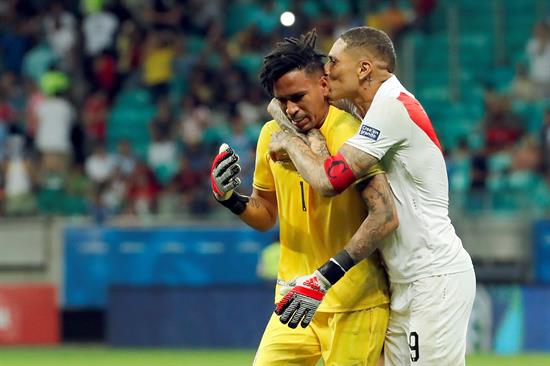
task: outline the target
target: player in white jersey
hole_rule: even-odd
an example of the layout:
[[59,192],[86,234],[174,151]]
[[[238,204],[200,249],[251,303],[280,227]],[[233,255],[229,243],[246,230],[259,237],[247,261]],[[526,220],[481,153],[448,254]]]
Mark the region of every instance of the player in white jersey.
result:
[[[399,228],[379,243],[372,239],[377,233],[360,228],[345,248],[356,263],[372,253],[377,247],[381,251],[388,271],[391,284],[391,314],[385,345],[385,366],[420,365],[454,366],[465,365],[466,330],[475,294],[475,276],[472,263],[453,227],[448,215],[448,185],[445,163],[439,142],[427,114],[413,95],[404,88],[393,73],[395,66],[395,54],[392,42],[385,33],[370,27],[348,29],[335,43],[330,52],[326,71],[330,81],[331,101],[344,99],[352,101],[355,113],[363,117],[361,126],[356,135],[347,141],[335,156],[327,158],[316,156],[308,146],[290,133],[284,131],[271,137],[270,153],[276,154],[285,151],[303,177],[312,187],[328,196],[341,192],[364,173],[371,166],[380,160],[387,174],[397,209]],[[291,306],[300,307],[302,299],[287,299]]]

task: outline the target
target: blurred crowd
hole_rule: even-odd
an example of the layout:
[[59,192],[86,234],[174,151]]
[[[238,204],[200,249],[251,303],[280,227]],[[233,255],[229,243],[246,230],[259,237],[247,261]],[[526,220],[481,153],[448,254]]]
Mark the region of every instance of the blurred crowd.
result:
[[481,208],[490,208],[504,211],[521,209],[529,211],[538,215],[550,212],[550,23],[548,19],[536,23],[530,39],[526,40],[524,54],[518,56],[515,66],[515,74],[511,80],[498,87],[490,82],[485,82],[483,94],[483,118],[479,121],[481,145],[473,150],[466,136],[460,140],[456,148],[447,154],[451,193],[461,201],[462,207],[474,211]]
[[[114,215],[185,214],[193,216],[211,214],[217,207],[211,197],[208,177],[211,158],[221,142],[229,142],[239,154],[243,168],[243,187],[251,187],[256,141],[261,126],[269,118],[265,111],[267,96],[260,88],[257,75],[264,54],[282,37],[297,34],[315,27],[319,35],[321,49],[327,51],[336,36],[351,26],[369,24],[386,30],[399,46],[402,35],[410,31],[431,32],[430,16],[438,4],[435,0],[397,1],[349,1],[155,0],[98,0],[64,1],[0,0],[0,213],[7,216],[44,214],[91,215],[98,223]],[[548,179],[550,170],[550,111],[546,110],[544,127],[537,136],[528,135],[521,120],[509,108],[510,100],[524,100],[526,104],[550,97],[550,33],[547,23],[539,23],[531,40],[526,40],[526,64],[520,66],[507,94],[498,93],[487,87],[485,99],[485,145],[480,155],[463,142],[448,153],[452,187],[466,186],[483,192],[490,183],[488,158],[513,146],[514,154],[506,169],[528,170]],[[288,29],[280,24],[279,15],[288,8],[296,14],[296,24]],[[455,168],[467,160],[467,173]]]

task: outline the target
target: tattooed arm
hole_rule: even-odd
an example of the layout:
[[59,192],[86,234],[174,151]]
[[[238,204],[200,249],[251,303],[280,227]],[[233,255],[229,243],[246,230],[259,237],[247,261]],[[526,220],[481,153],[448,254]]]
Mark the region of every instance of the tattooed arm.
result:
[[[313,152],[312,149],[299,138],[292,134],[286,131],[283,131],[272,134],[269,148],[269,152],[272,157],[275,157],[283,152],[286,152],[303,178],[309,183],[312,188],[325,196],[334,196],[338,193],[331,183],[327,175],[332,173],[335,174],[344,165],[344,161],[336,157],[330,164],[329,168],[325,170],[324,164],[327,157],[320,156]],[[372,166],[378,162],[378,159],[364,152],[349,145],[344,144],[338,152],[344,159],[356,178],[361,178]]]
[[254,188],[248,202],[247,202],[245,211],[239,215],[239,218],[248,225],[257,230],[262,231],[266,231],[273,227],[276,222],[278,213],[277,204],[277,200],[275,191],[266,191],[258,190]]
[[378,174],[371,178],[358,183],[359,190],[369,209],[369,214],[353,237],[343,249],[328,260],[311,274],[299,277],[284,287],[286,294],[276,305],[275,314],[279,315],[282,323],[294,329],[300,321],[302,327],[306,327],[326,294],[353,266],[372,254],[383,238],[397,228],[398,222],[391,192],[388,183],[384,174]]
[[345,249],[356,263],[364,259],[372,254],[379,244],[381,240],[394,231],[398,227],[399,223],[392,193],[385,174],[378,174],[371,178],[357,184],[356,188],[361,190],[361,195],[368,208],[368,215],[346,246]]
[[316,155],[322,159],[326,159],[330,157],[330,153],[327,146],[325,137],[321,133],[318,129],[313,129],[308,132],[306,136],[308,144],[311,148],[312,153]]

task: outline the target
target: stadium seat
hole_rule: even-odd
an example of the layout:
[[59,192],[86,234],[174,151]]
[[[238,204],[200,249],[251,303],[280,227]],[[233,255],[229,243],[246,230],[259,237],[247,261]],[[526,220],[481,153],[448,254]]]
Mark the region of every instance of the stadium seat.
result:
[[141,89],[129,89],[121,91],[117,96],[115,101],[115,105],[134,106],[150,105],[152,103],[150,94],[147,90],[139,88]]

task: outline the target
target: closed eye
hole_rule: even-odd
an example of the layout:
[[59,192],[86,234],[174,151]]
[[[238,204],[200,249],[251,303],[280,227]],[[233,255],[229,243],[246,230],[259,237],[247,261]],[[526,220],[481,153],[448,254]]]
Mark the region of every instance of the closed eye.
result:
[[305,94],[294,94],[296,95],[292,95],[289,99],[291,102],[296,103],[300,102]]

